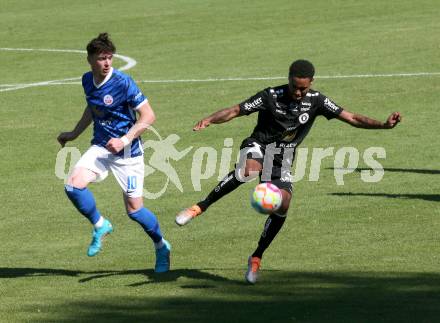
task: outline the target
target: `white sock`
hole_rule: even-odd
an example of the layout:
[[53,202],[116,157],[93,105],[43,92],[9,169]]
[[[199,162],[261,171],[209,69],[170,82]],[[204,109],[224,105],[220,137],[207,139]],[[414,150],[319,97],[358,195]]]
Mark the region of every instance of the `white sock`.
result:
[[102,227],[104,222],[104,217],[102,216],[100,216],[99,220],[94,224],[94,228],[96,228],[97,229]]
[[154,244],[155,248],[158,249],[162,248],[165,244],[164,243],[164,239],[162,238],[159,242],[155,243]]

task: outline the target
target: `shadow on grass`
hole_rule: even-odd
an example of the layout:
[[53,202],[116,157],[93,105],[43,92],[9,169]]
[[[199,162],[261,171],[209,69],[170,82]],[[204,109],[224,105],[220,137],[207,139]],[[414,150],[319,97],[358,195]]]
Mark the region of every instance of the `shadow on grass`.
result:
[[418,199],[426,201],[435,202],[440,202],[440,194],[401,194],[379,193],[354,193],[350,192],[344,193],[338,192],[340,193],[330,193],[330,195],[339,196],[355,196],[376,197],[394,198],[403,199]]
[[[152,270],[138,269],[140,270],[108,271],[92,271],[70,270],[60,269],[38,268],[0,268],[0,279],[9,278],[35,277],[38,276],[61,276],[78,277],[87,276],[87,277],[79,279],[78,283],[85,283],[97,279],[101,279],[109,277],[119,276],[142,275],[146,277],[146,281],[128,285],[129,286],[139,286],[152,283],[167,282],[175,281],[179,278],[183,277],[193,279],[215,282],[228,282],[229,280],[220,276],[199,270],[191,269],[182,269],[172,270],[166,273],[156,273]],[[208,288],[211,286],[201,285],[197,288]]]
[[[138,270],[116,271],[110,271],[93,273],[89,272],[83,274],[93,274],[90,276],[79,280],[80,283],[84,283],[92,280],[105,278],[106,277],[117,276],[140,275],[144,275],[146,278],[146,280],[141,282],[135,283],[128,285],[134,287],[154,283],[166,282],[170,282],[177,281],[177,279],[182,277],[199,280],[203,280],[209,282],[228,282],[229,280],[218,275],[212,274],[198,270],[192,269],[181,269],[171,270],[165,273],[156,273],[151,269],[149,270]],[[204,284],[195,288],[209,288],[212,286]]]
[[365,171],[376,171],[395,172],[411,173],[422,174],[428,174],[432,175],[436,174],[440,174],[440,170],[432,169],[422,169],[402,168],[385,168],[381,169],[369,168],[357,168],[353,169],[341,168],[328,167],[327,169],[332,170],[350,170],[358,172]]
[[69,276],[74,277],[84,273],[85,272],[74,270],[57,269],[43,268],[29,268],[25,267],[21,268],[22,267],[16,268],[6,268],[0,267],[0,279],[11,278],[31,277],[36,276]]
[[[64,322],[98,322],[102,321],[121,322],[438,322],[440,317],[440,275],[424,273],[388,273],[324,272],[320,273],[304,272],[263,271],[259,283],[253,286],[229,283],[227,279],[219,279],[216,283],[218,288],[210,290],[194,289],[189,296],[185,293],[178,297],[175,284],[169,285],[169,296],[151,296],[151,289],[139,289],[137,296],[120,297],[115,295],[96,298],[67,301],[60,309],[60,313],[50,313],[50,305],[41,311],[48,314],[47,320],[54,319],[49,315],[55,315]],[[195,286],[200,286],[200,282],[186,282]],[[211,277],[205,277],[209,282]]]

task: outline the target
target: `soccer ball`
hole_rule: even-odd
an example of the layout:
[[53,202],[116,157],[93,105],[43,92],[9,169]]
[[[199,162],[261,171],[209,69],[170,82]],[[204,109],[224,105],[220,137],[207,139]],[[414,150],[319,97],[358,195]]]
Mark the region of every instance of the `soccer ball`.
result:
[[251,204],[254,209],[258,212],[264,214],[269,214],[274,212],[279,209],[282,203],[282,195],[280,189],[276,186],[270,183],[259,183],[252,192],[251,197]]

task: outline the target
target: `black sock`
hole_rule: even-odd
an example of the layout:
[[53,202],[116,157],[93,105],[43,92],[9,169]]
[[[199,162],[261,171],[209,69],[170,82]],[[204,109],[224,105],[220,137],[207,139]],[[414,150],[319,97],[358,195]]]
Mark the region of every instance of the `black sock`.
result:
[[285,222],[286,216],[280,216],[275,214],[271,214],[266,221],[263,232],[258,243],[258,247],[257,248],[252,255],[252,257],[257,257],[261,259],[264,252],[269,246]]
[[209,194],[204,200],[196,204],[204,211],[212,204],[221,198],[234,190],[242,184],[244,183],[235,178],[235,170],[229,173]]

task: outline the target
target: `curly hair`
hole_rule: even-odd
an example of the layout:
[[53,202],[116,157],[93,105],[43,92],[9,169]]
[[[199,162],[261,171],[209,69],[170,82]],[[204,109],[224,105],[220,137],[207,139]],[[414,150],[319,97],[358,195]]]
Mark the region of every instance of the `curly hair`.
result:
[[298,60],[297,60],[292,63],[289,69],[289,78],[291,77],[308,78],[313,79],[315,71],[313,64],[309,61],[302,59]]

